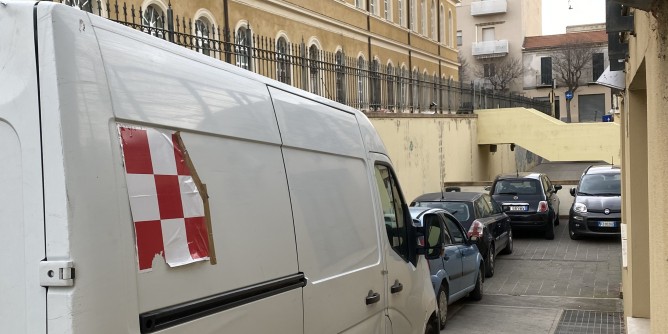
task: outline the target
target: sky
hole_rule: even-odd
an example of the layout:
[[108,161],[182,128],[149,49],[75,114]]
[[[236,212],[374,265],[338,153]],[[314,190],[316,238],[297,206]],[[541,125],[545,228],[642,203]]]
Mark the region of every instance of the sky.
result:
[[[566,32],[566,26],[593,23],[605,23],[605,0],[542,0],[542,31],[543,35],[562,34]],[[569,10],[569,2],[572,9]]]

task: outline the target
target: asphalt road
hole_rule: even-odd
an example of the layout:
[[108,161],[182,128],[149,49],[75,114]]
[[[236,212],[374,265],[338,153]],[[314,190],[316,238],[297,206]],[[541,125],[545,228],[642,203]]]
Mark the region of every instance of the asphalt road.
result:
[[561,225],[557,227],[554,240],[544,240],[541,233],[515,232],[513,254],[497,256],[494,276],[485,280],[484,287],[484,297],[480,302],[464,299],[450,306],[448,321],[443,333],[553,333],[621,333],[622,301],[619,297],[621,286],[621,244],[619,238],[589,239],[574,241],[568,237],[567,218],[561,218]]

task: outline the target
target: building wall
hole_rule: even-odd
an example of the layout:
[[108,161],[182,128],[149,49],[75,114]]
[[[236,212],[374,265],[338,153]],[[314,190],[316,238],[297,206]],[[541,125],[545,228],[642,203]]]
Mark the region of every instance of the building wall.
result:
[[[541,74],[541,58],[554,56],[554,50],[535,50],[523,52],[523,88],[527,97],[538,98],[548,98],[548,94],[552,91],[551,87],[541,87],[537,85],[540,81],[539,77]],[[596,84],[590,67],[583,74],[582,80],[583,84],[577,89],[571,102],[571,106],[572,122],[580,122],[579,115],[579,97],[583,95],[603,94],[605,99],[605,107],[597,113],[597,121],[601,121],[602,116],[608,114],[612,107],[612,97],[610,88]],[[568,88],[562,85],[555,88],[555,95],[558,99],[561,120],[566,120],[567,116],[566,109],[567,111],[565,94]],[[607,46],[594,47],[595,52],[604,54],[604,64],[603,68],[609,67],[609,62]],[[559,79],[553,68],[553,77],[559,84]]]
[[668,212],[668,152],[668,138],[665,133],[668,122],[665,116],[665,105],[668,100],[668,19],[668,3],[656,0],[651,14],[638,10],[634,11],[635,36],[629,36],[629,58],[626,65],[626,88],[622,115],[624,124],[622,138],[624,144],[623,161],[623,179],[622,196],[624,200],[623,218],[627,231],[627,266],[623,271],[624,312],[627,317],[649,318],[651,333],[668,333],[668,319],[665,315],[668,311],[668,227],[664,222]]
[[[462,45],[460,49],[461,56],[467,60],[471,77],[475,77],[475,68],[482,65],[482,61],[472,56],[472,43],[482,41],[482,28],[494,27],[496,40],[508,40],[508,57],[522,59],[522,47],[525,36],[540,35],[542,31],[541,6],[541,0],[507,0],[507,13],[479,16],[471,16],[471,3],[476,1],[463,0],[457,8],[458,30],[462,30]],[[518,92],[522,91],[522,80],[518,79],[510,88],[513,91]]]
[[427,192],[438,192],[443,182],[458,182],[491,181],[498,174],[516,171],[515,153],[510,150],[509,145],[497,145],[497,152],[491,153],[488,145],[477,145],[477,117],[473,115],[408,115],[386,114],[384,115],[370,115],[370,120],[380,135],[388,151],[407,201]]

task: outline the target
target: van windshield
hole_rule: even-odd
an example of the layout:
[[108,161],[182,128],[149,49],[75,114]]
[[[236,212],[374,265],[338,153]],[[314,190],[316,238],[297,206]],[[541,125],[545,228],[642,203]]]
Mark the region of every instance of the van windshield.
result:
[[620,196],[621,192],[621,177],[619,173],[611,173],[609,174],[594,174],[584,175],[581,180],[578,189],[578,194],[589,196]]
[[538,180],[530,179],[505,179],[497,181],[494,189],[493,194],[502,195],[537,195],[541,193],[541,189]]

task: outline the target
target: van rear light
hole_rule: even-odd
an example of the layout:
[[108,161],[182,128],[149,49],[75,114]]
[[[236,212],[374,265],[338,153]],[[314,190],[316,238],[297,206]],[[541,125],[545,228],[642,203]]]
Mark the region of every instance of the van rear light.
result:
[[468,238],[474,238],[472,237],[478,238],[482,237],[483,233],[484,226],[480,221],[476,220],[474,220],[469,229],[467,233]]
[[547,201],[540,201],[538,207],[538,212],[547,212],[548,210],[548,206]]

